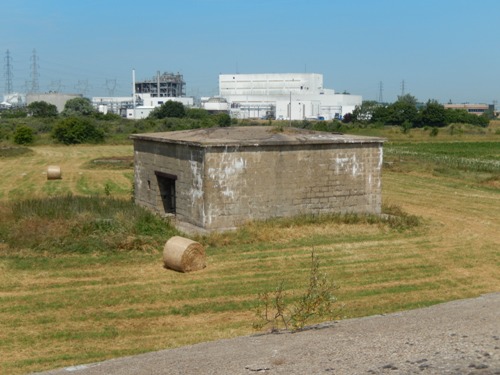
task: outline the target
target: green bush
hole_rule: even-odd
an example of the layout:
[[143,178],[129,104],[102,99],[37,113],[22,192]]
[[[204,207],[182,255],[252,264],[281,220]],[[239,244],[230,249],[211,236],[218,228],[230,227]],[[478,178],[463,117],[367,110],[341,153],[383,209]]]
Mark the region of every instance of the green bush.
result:
[[227,127],[231,126],[231,120],[230,116],[226,113],[217,113],[219,114],[215,115],[217,125],[221,127]]
[[33,129],[25,125],[22,125],[17,127],[14,133],[14,143],[21,145],[27,145],[33,143],[34,139],[34,134]]
[[[167,221],[128,200],[121,200],[106,196],[83,197],[67,195],[43,199],[30,199],[13,202],[4,221],[0,223],[0,234],[6,243],[13,249],[31,249],[35,251],[55,253],[88,253],[130,251],[157,251],[164,243],[165,239],[178,234],[174,227]],[[32,230],[26,231],[28,225]]]
[[27,117],[27,111],[23,108],[11,108],[13,109],[8,109],[1,112],[0,113],[0,117],[7,119],[12,118],[23,118]]
[[200,108],[188,108],[190,109],[186,109],[186,117],[192,119],[196,119],[200,120],[205,119],[209,117],[209,113],[204,109]]
[[186,116],[186,111],[184,105],[180,102],[169,100],[167,102],[156,108],[149,114],[148,118],[154,119],[175,118],[182,118]]
[[57,117],[58,115],[58,111],[56,106],[52,104],[50,104],[44,101],[37,101],[30,103],[27,107],[29,113],[34,117]]
[[96,126],[94,122],[87,118],[75,117],[69,117],[59,121],[54,127],[51,134],[54,139],[59,142],[67,145],[71,144],[92,143],[100,143],[104,141],[104,131]]
[[62,115],[67,117],[80,116],[96,116],[98,113],[94,108],[89,98],[78,97],[68,100],[65,105]]
[[406,120],[402,123],[401,128],[402,126],[402,132],[405,134],[409,133],[409,132],[412,127],[412,123],[410,121]]

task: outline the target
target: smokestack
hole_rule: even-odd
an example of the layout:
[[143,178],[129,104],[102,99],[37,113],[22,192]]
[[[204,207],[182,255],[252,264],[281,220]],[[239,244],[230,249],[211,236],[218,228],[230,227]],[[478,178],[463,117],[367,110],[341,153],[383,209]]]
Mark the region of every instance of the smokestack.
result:
[[132,82],[133,88],[132,86],[133,96],[133,119],[136,119],[136,99],[135,82],[135,69],[133,69],[132,72]]

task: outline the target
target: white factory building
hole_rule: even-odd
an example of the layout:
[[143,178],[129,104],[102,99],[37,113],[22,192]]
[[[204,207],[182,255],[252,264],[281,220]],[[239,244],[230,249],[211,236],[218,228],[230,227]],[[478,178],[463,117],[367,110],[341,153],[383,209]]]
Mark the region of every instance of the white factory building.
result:
[[235,118],[264,118],[269,117],[286,120],[323,119],[328,120],[341,117],[347,113],[352,113],[356,106],[362,104],[362,97],[358,95],[338,94],[332,89],[323,88],[323,75],[314,73],[289,73],[285,74],[219,74],[219,96],[217,101],[213,98],[202,100],[202,106],[209,111],[213,107],[219,110],[225,105],[231,116]]

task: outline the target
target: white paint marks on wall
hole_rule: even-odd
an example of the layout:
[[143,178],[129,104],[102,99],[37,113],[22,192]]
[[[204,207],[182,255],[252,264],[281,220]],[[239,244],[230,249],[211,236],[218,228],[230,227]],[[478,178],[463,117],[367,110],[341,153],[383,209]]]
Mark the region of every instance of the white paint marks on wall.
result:
[[359,167],[356,157],[356,154],[354,154],[352,158],[352,176],[355,177],[357,176]]
[[203,196],[203,179],[202,172],[200,164],[193,160],[190,160],[190,167],[193,179],[192,178],[193,183],[190,189],[190,193],[193,198],[192,205],[194,205],[196,199],[201,199]]
[[381,146],[383,145],[379,146],[379,154],[378,169],[379,171],[382,167],[383,163],[383,146]]
[[352,176],[355,177],[357,176],[360,170],[360,165],[357,160],[356,153],[351,156],[343,157],[336,157],[335,162],[335,172],[337,175],[343,173],[349,173],[350,170]]
[[345,170],[345,165],[349,162],[349,158],[347,157],[336,157],[335,162],[335,173],[338,175],[340,172],[340,170]]
[[212,167],[208,169],[208,177],[213,181],[214,185],[219,187],[220,191],[223,196],[234,200],[235,194],[235,190],[240,180],[238,177],[246,168],[246,160],[242,157],[233,157],[233,153],[228,151],[226,147],[221,157],[219,165],[216,167]]
[[192,180],[193,182],[191,187],[189,193],[191,197],[191,204],[194,209],[198,211],[198,214],[205,226],[206,218],[205,206],[203,198],[203,163],[199,163],[193,160],[193,155],[191,155],[191,159],[189,162],[192,175]]

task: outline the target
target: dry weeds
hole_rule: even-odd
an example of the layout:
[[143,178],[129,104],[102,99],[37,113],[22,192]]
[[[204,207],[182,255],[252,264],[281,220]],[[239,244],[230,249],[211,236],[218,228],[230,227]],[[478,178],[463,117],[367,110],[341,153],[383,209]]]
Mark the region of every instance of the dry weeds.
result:
[[[200,272],[181,274],[163,269],[160,248],[157,254],[130,253],[117,255],[110,262],[99,255],[64,255],[40,254],[27,249],[21,251],[13,258],[7,247],[0,242],[0,372],[14,374],[100,360],[120,356],[252,333],[253,311],[248,307],[256,298],[255,292],[274,287],[283,276],[292,290],[302,289],[312,248],[321,259],[323,271],[329,273],[340,287],[336,294],[342,305],[341,317],[353,317],[399,310],[500,290],[500,191],[430,174],[405,174],[384,171],[383,182],[384,202],[399,206],[407,212],[422,217],[424,224],[416,231],[398,232],[379,225],[322,224],[271,228],[260,236],[269,243],[243,246],[211,247],[207,249],[208,268]],[[36,155],[5,161],[0,169],[5,178],[0,184],[0,204],[15,196],[16,189],[30,189],[34,195],[44,196],[45,170],[47,164],[60,164],[63,171],[62,183],[75,192],[80,174],[89,175],[89,183],[97,186],[109,178],[124,186],[129,183],[121,171],[84,170],[81,166],[92,158],[131,154],[129,146],[42,147],[34,149]]]

